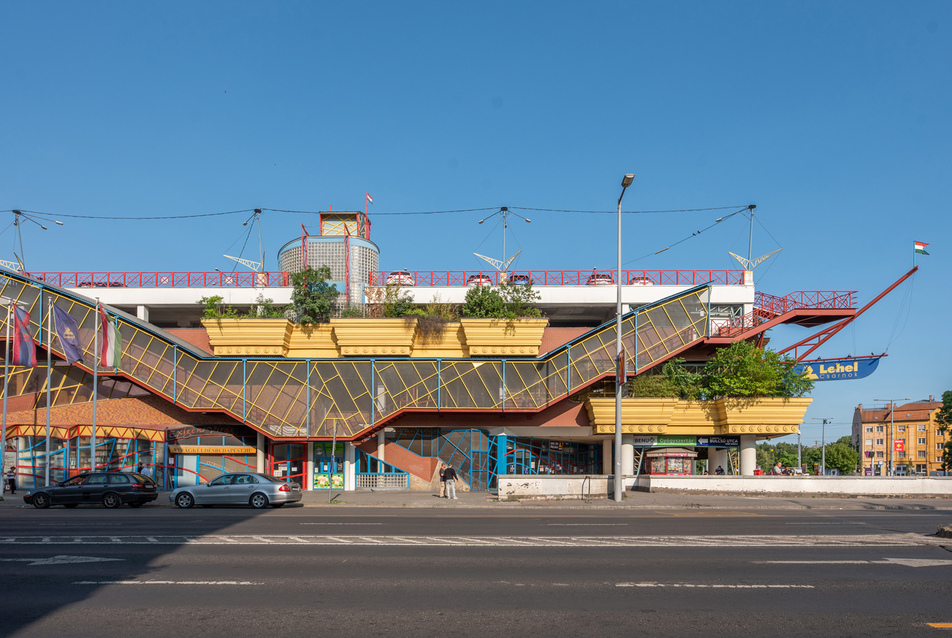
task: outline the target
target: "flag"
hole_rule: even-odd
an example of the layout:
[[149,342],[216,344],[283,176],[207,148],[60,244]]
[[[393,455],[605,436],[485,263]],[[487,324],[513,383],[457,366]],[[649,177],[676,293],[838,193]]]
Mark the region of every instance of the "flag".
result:
[[924,248],[930,244],[916,241],[914,244],[914,252],[919,254],[930,255]]
[[373,199],[372,196],[369,195],[369,192],[366,192],[366,199],[368,204],[372,204],[373,203]]
[[107,316],[102,305],[99,306],[102,330],[102,339],[101,366],[120,368],[122,345],[122,338],[116,320]]
[[77,362],[83,363],[82,348],[78,338],[79,329],[77,321],[66,311],[55,304],[52,304],[53,315],[54,319],[54,329],[64,353],[67,363],[70,364]]
[[15,305],[14,307],[13,365],[32,367],[37,366],[35,343],[29,332],[30,314]]

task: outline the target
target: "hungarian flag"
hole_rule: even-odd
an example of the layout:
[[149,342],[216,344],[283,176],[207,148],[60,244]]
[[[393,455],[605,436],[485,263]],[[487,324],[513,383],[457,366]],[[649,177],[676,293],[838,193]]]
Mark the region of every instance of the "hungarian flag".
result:
[[35,342],[29,332],[30,314],[16,306],[14,306],[13,365],[32,367],[36,367],[37,364]]
[[926,255],[930,254],[924,248],[930,244],[916,241],[918,242],[914,242],[914,252],[917,253]]
[[366,192],[366,199],[368,204],[372,204],[373,203],[373,199],[372,196],[369,195],[369,192]]
[[115,318],[111,318],[107,316],[102,305],[99,306],[102,330],[102,339],[101,362],[101,366],[118,368],[120,367],[122,346],[122,338]]
[[52,304],[54,323],[54,329],[64,353],[67,363],[70,364],[77,362],[83,363],[82,348],[78,338],[79,328],[76,319],[72,317],[69,313],[55,304]]

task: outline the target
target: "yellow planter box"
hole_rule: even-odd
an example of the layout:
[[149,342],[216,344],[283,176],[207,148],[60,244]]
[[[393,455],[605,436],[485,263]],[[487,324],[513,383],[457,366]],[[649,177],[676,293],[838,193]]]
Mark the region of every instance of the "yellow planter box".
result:
[[497,319],[465,318],[460,321],[465,335],[465,345],[469,348],[469,356],[525,356],[534,357],[538,356],[544,330],[548,323],[548,319],[522,319],[511,321]]
[[286,319],[232,318],[202,319],[202,324],[206,328],[213,351],[216,356],[285,356],[287,352],[291,323]]
[[[628,434],[641,434],[662,433],[704,436],[713,434],[724,435],[730,434],[781,435],[797,433],[806,411],[812,402],[812,398],[770,398],[722,399],[714,401],[682,401],[672,398],[622,398],[622,432]],[[615,419],[615,397],[589,397],[585,403],[594,434],[613,434]]]
[[[664,433],[671,420],[675,407],[679,403],[676,398],[638,398],[622,398],[622,432],[628,434],[653,434]],[[593,429],[594,434],[615,433],[615,397],[591,397],[586,400],[585,404]]]
[[381,318],[377,319],[357,318],[331,319],[331,325],[341,356],[410,356],[413,350],[413,341],[417,320],[413,317],[409,322],[403,318]]
[[303,358],[338,358],[340,355],[335,341],[331,324],[292,324],[287,355],[288,357]]
[[446,322],[442,338],[424,340],[418,328],[414,336],[412,353],[412,357],[437,358],[456,358],[469,356],[469,350],[466,346],[464,330],[459,322]]
[[809,406],[812,402],[812,398],[766,398],[742,399],[719,399],[714,402],[722,434],[788,434],[797,433]]

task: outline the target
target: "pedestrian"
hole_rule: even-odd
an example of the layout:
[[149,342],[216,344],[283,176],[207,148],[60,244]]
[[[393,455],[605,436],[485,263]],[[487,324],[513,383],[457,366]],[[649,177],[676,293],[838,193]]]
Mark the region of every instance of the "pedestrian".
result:
[[722,466],[718,465],[714,472],[715,475],[724,475],[725,473],[724,468],[723,470]]
[[447,467],[446,463],[442,463],[439,471],[440,487],[440,498],[446,498],[446,481],[445,474]]
[[11,494],[15,494],[16,486],[16,470],[14,466],[11,466],[8,470],[6,477],[8,483]]
[[448,464],[444,473],[447,493],[445,498],[456,500],[458,500],[456,495],[455,484],[457,476],[452,464]]
[[781,462],[778,461],[772,470],[772,474],[775,475],[782,475],[783,471]]
[[143,473],[144,467],[144,462],[140,460],[137,466],[136,471],[136,472],[140,474]]

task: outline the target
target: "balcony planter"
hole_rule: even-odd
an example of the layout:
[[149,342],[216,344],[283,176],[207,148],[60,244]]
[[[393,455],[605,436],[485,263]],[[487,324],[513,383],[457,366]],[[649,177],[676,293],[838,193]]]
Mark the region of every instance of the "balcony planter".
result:
[[763,398],[733,398],[719,399],[714,402],[721,434],[789,434],[798,432],[808,407],[812,402],[812,398],[789,398],[765,397]]
[[341,356],[410,356],[413,350],[413,341],[416,325],[416,317],[409,320],[403,318],[342,318],[330,320],[333,331]]
[[538,356],[543,334],[548,322],[546,318],[532,318],[510,321],[503,319],[471,318],[462,318],[461,322],[465,336],[465,344],[469,351],[469,356],[519,356],[534,357]]
[[418,328],[413,339],[412,356],[430,358],[460,358],[469,356],[469,351],[466,345],[465,335],[462,326],[459,322],[446,322],[441,337],[425,339]]
[[333,327],[328,323],[322,324],[292,324],[287,353],[287,357],[304,358],[336,358],[340,356],[333,334]]
[[[675,407],[680,402],[675,398],[653,398],[637,397],[637,398],[622,398],[622,416],[621,421],[623,434],[657,434],[664,433],[671,420]],[[615,397],[590,397],[584,402],[595,434],[610,434],[615,432]]]
[[202,319],[202,324],[206,328],[213,351],[216,356],[283,356],[287,354],[291,323],[286,319],[232,318],[215,318],[213,319]]
[[687,433],[688,428],[692,434],[705,435],[721,434],[715,402],[709,401],[691,401],[679,400],[673,411],[670,423],[669,434],[676,434]]

